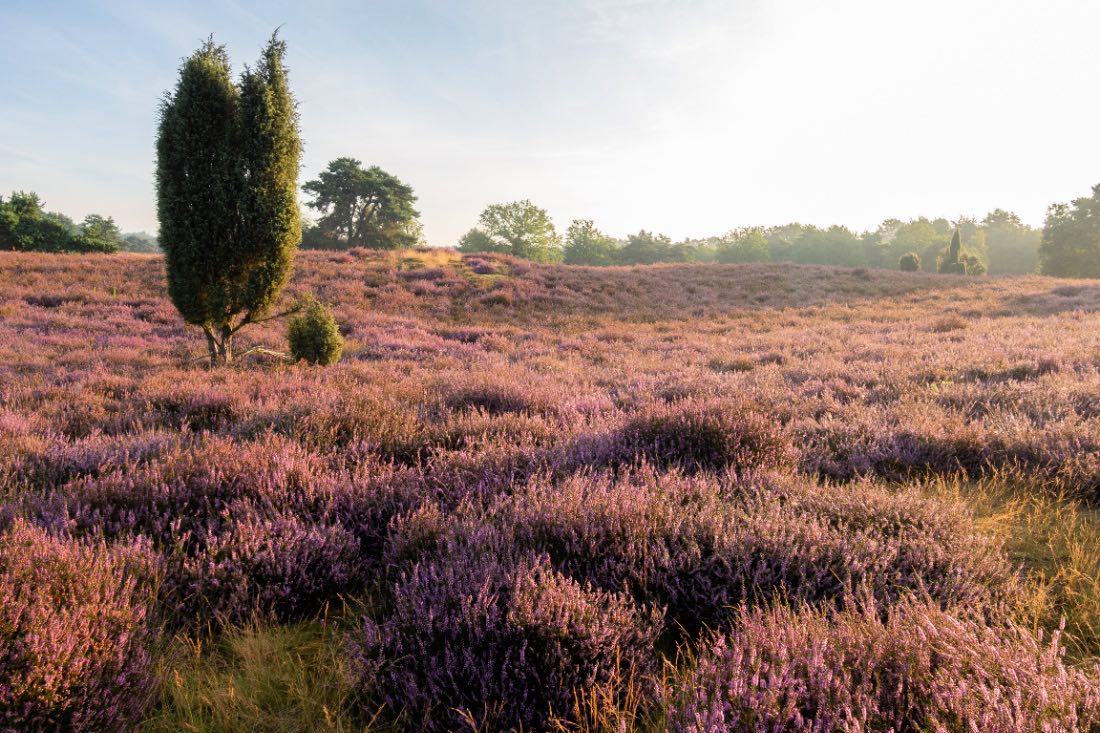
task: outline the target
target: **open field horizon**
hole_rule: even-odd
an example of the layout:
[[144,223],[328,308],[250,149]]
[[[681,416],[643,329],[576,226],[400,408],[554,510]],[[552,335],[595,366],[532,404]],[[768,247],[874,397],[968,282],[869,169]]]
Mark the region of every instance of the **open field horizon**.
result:
[[[199,331],[183,324],[165,295],[164,260],[156,255],[0,254],[0,554],[38,561],[0,565],[8,580],[83,559],[99,585],[74,591],[41,579],[74,615],[55,620],[57,639],[84,639],[77,613],[92,607],[118,627],[88,648],[86,680],[122,678],[149,697],[90,687],[107,709],[149,731],[433,730],[684,731],[801,729],[806,719],[832,729],[881,730],[920,723],[942,730],[1096,731],[1100,718],[1100,280],[960,276],[786,264],[583,267],[536,264],[509,257],[422,249],[395,251],[300,252],[283,303],[309,291],[330,305],[345,341],[342,361],[320,369],[260,355],[223,368],[206,368]],[[273,321],[243,331],[240,347],[281,345],[285,326]],[[39,659],[57,672],[25,687],[50,695],[75,661]],[[56,618],[32,603],[21,618]],[[890,697],[897,685],[915,691],[908,701]]]

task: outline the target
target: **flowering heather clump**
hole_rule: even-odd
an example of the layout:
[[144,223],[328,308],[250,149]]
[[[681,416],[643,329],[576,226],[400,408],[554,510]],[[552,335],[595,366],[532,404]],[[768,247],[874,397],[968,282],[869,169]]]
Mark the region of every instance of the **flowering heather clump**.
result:
[[349,642],[350,654],[365,683],[376,686],[382,702],[395,714],[403,711],[429,731],[445,731],[463,728],[466,713],[482,723],[486,730],[543,730],[550,714],[569,719],[577,692],[612,685],[621,667],[632,670],[636,680],[654,671],[654,644],[660,618],[636,609],[622,597],[588,589],[552,570],[545,561],[469,554],[416,566],[395,588],[392,612],[380,623],[367,619]]
[[213,438],[174,448],[153,461],[121,464],[99,476],[82,478],[67,485],[48,501],[43,510],[56,512],[58,525],[86,534],[96,534],[111,538],[141,535],[149,538],[160,549],[197,543],[211,531],[217,533],[237,515],[293,509],[316,515],[323,512],[338,479],[320,457],[286,440],[275,439],[247,444]]
[[391,517],[416,506],[423,485],[400,470],[366,461],[353,468],[334,466],[292,442],[280,438],[246,446],[213,437],[149,462],[123,464],[98,476],[76,480],[41,502],[31,502],[31,514],[47,525],[81,535],[110,539],[145,538],[168,559],[162,592],[168,607],[177,611],[169,621],[202,625],[214,621],[238,621],[257,611],[288,621],[304,617],[341,595],[360,588],[375,568]]
[[445,399],[447,406],[453,409],[480,409],[492,415],[526,412],[532,409],[534,405],[524,388],[517,385],[484,383],[463,386],[451,390]]
[[1036,731],[1087,733],[1100,727],[1100,669],[1082,671],[1066,664],[1057,633],[1048,642],[1016,627],[1000,630],[912,601],[890,610],[884,618],[876,611],[853,611],[832,615],[809,610],[794,611],[782,606],[771,611],[742,612],[733,633],[718,640],[673,696],[668,730],[677,733],[840,731],[862,732],[923,730],[948,732],[1030,733]]
[[152,602],[150,558],[138,548],[107,549],[49,536],[19,519],[0,532],[0,730],[24,733],[54,731],[91,732],[125,730],[136,724],[156,694],[154,648],[156,635],[148,615]]
[[661,474],[645,469],[625,476],[572,477],[556,484],[543,475],[484,511],[470,504],[449,517],[429,506],[396,522],[389,549],[388,564],[407,568],[423,558],[443,558],[475,552],[505,553],[514,550],[545,554],[555,569],[577,580],[613,592],[624,592],[645,606],[666,608],[670,624],[692,630],[721,621],[742,602],[769,602],[778,597],[836,604],[852,592],[866,592],[888,605],[907,593],[925,593],[944,606],[965,606],[992,610],[1017,598],[1016,574],[995,545],[980,536],[961,509],[909,496],[896,496],[869,484],[850,489],[821,487],[790,479],[756,483]]
[[172,596],[166,600],[179,618],[209,619],[222,624],[246,621],[254,614],[291,621],[308,617],[339,596],[361,587],[363,566],[359,556],[359,546],[354,535],[342,527],[304,521],[292,515],[273,519],[248,518],[231,524],[227,532],[203,538],[201,552],[179,558],[170,558],[171,567],[166,583]]
[[658,467],[678,467],[688,471],[736,469],[770,469],[789,464],[792,458],[790,445],[781,428],[774,420],[740,406],[725,404],[701,404],[690,402],[657,407],[627,421],[609,442],[602,460],[611,465],[629,464],[644,459]]

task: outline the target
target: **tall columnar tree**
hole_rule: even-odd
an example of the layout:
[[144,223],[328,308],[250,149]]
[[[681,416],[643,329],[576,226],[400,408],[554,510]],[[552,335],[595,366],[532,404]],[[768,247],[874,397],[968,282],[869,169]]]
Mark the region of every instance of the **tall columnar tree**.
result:
[[255,68],[247,68],[235,84],[225,48],[209,40],[183,63],[175,90],[166,95],[161,108],[156,176],[161,246],[165,253],[170,297],[186,322],[203,328],[212,364],[232,362],[234,336],[249,324],[276,317],[268,315],[291,273],[294,250],[302,239],[296,184],[301,148],[296,107],[288,85],[284,42],[273,35]]
[[939,262],[939,273],[962,274],[966,274],[966,264],[962,256],[961,231],[957,228],[954,232],[949,246],[945,254]]

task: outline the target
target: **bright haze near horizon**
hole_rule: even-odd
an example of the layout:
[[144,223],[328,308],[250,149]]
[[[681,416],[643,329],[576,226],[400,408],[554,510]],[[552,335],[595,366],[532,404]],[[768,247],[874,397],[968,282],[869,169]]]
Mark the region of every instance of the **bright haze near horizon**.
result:
[[1100,178],[1098,67],[1100,2],[1077,1],[929,0],[917,2],[782,0],[662,0],[317,2],[65,2],[5,0],[0,40],[0,191],[37,190],[49,208],[79,219],[91,212],[114,216],[123,229],[155,231],[154,141],[159,99],[175,84],[180,62],[210,34],[228,47],[236,72],[254,60],[275,27],[284,39],[305,142],[301,181],[312,179],[332,158],[350,156],[385,169],[415,187],[427,238],[434,245],[453,245],[487,204],[527,198],[548,209],[560,231],[574,218],[589,218],[616,237],[644,228],[679,238],[712,236],[736,227],[799,222],[870,230],[887,217],[982,215],[996,207],[1014,210],[1028,223],[1041,224],[1047,205],[1085,195]]

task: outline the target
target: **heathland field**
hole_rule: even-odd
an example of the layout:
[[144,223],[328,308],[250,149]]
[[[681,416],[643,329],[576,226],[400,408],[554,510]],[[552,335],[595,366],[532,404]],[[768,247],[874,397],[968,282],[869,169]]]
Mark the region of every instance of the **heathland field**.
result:
[[[155,255],[80,256],[0,253],[0,666],[0,730],[295,731],[501,730],[656,731],[1100,731],[1100,285],[1100,281],[970,277],[774,264],[582,268],[436,250],[380,252],[300,252],[285,301],[308,290],[330,305],[347,343],[340,364],[313,368],[258,355],[210,370],[199,330],[186,328],[165,293],[164,262]],[[243,331],[240,346],[282,347],[285,324],[274,320]]]

